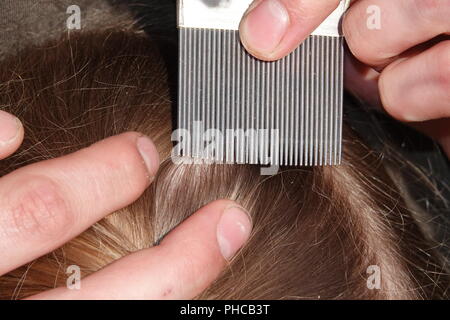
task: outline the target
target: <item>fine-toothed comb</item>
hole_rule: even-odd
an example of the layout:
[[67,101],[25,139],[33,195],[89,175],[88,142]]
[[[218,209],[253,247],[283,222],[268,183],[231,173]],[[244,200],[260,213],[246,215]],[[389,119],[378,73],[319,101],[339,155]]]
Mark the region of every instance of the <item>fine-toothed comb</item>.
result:
[[240,163],[270,165],[340,165],[342,144],[343,66],[343,38],[339,30],[339,22],[348,5],[348,0],[343,0],[333,14],[298,48],[284,59],[274,62],[264,62],[250,56],[240,43],[238,31],[239,22],[252,0],[178,0],[179,55],[178,129],[172,138],[179,142],[175,149],[176,155],[220,163]]

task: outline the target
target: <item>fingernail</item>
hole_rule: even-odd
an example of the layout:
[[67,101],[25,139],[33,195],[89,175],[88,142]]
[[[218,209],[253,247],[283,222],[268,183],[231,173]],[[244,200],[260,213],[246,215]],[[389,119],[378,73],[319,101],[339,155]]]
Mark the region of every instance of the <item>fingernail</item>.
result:
[[137,139],[137,148],[140,154],[143,159],[149,173],[151,180],[155,176],[158,169],[160,160],[159,155],[155,146],[153,142],[147,136],[142,136]]
[[230,260],[245,243],[248,239],[251,233],[252,225],[250,217],[246,211],[239,207],[233,206],[225,210],[221,217],[217,227],[217,239],[222,255],[226,260]]
[[264,0],[254,7],[249,9],[250,10],[244,17],[240,27],[242,41],[244,45],[249,51],[258,53],[264,55],[268,55],[274,51],[279,45],[285,34],[289,25],[289,15],[283,4],[277,0]]
[[14,141],[17,137],[19,133],[20,127],[20,122],[17,118],[6,112],[0,110],[0,144],[5,145],[9,144]]

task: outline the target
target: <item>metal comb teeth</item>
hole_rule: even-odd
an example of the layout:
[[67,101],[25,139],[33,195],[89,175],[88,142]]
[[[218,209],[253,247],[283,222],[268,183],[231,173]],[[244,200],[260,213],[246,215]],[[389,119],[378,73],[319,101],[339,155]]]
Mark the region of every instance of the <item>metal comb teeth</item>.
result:
[[[345,10],[345,2],[303,44],[287,57],[276,62],[262,62],[250,56],[241,45],[237,29],[241,18],[251,0],[216,0],[216,11],[204,3],[209,0],[185,0],[179,2],[179,39],[180,43],[178,121],[178,136],[173,137],[180,142],[177,149],[177,156],[190,157],[220,163],[240,163],[270,165],[335,165],[341,162],[342,130],[343,71],[343,39],[338,30],[338,20]],[[198,18],[193,17],[194,11]]]

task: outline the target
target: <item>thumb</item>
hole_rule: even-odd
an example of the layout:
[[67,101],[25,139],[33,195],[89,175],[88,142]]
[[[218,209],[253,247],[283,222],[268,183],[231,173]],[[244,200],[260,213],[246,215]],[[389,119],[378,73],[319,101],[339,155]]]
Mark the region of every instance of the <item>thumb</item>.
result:
[[240,34],[242,43],[249,53],[260,59],[270,61],[277,60],[287,55],[299,46],[338,6],[340,0],[255,0],[248,10],[241,22],[240,27]]
[[80,282],[80,290],[70,290],[63,287],[42,293],[30,298],[43,299],[192,299],[207,288],[219,275],[227,263],[245,243],[250,236],[251,228],[251,220],[247,213],[234,202],[227,200],[219,200],[209,204],[199,210],[166,236],[159,246],[137,252],[118,260],[105,268],[87,277]]

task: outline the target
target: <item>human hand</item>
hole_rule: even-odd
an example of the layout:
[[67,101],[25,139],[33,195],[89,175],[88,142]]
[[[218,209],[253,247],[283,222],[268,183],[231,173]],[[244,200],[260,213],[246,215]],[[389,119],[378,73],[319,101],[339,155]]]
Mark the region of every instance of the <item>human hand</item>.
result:
[[[450,86],[450,4],[450,0],[354,0],[344,17],[342,25],[344,35],[351,53],[346,59],[346,87],[370,105],[383,107],[392,116],[402,121],[409,122],[438,140],[450,157]],[[262,60],[277,60],[288,54],[310,35],[339,4],[339,0],[256,0],[242,20],[240,28],[242,42],[249,52]],[[374,6],[379,15],[379,28],[368,28],[368,20],[371,16],[369,6]]]
[[[137,133],[129,132],[106,139],[78,152],[59,158],[28,165],[0,178],[0,276],[61,246],[107,215],[128,205],[137,199],[150,184],[159,167],[159,155],[150,139]],[[201,293],[219,274],[226,264],[250,236],[251,224],[248,214],[230,200],[218,200],[202,208],[165,237],[160,245],[131,254],[117,261],[81,280],[81,289],[58,288],[38,294],[29,299],[190,299]],[[0,111],[0,159],[9,156],[21,145],[25,130],[19,120],[4,111]]]

